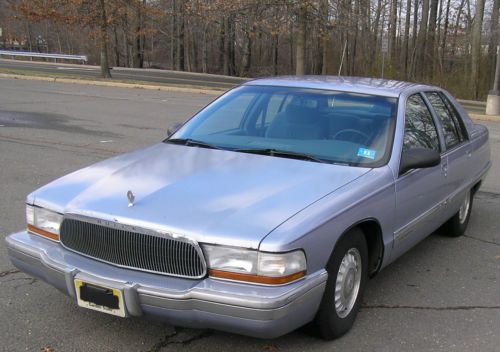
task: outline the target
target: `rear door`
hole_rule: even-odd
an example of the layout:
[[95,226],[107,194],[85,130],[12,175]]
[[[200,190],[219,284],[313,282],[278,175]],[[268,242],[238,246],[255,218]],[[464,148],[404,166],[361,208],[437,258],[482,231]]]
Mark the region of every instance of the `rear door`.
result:
[[[440,165],[434,167],[411,170],[399,176],[396,181],[396,211],[393,255],[396,257],[403,253],[436,229],[436,221],[442,210],[442,204],[447,195],[443,187],[447,183],[446,157],[443,157]],[[421,148],[434,150],[441,153],[443,150],[436,122],[423,96],[419,93],[409,96],[406,103],[404,138],[403,143],[403,151],[413,148]]]
[[446,200],[446,216],[450,217],[458,210],[465,195],[465,188],[467,185],[467,179],[468,171],[471,166],[471,158],[472,154],[467,131],[462,120],[453,105],[443,93],[436,91],[425,92],[425,96],[432,108],[433,112],[439,121],[438,127],[443,135],[445,144],[445,149],[443,155],[447,160],[447,176],[448,180],[447,185],[447,190],[448,196]]

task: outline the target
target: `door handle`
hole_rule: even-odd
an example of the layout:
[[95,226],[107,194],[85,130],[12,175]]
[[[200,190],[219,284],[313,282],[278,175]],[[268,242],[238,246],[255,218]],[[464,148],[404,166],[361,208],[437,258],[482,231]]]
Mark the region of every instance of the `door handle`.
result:
[[466,150],[465,153],[467,156],[467,157],[471,157],[472,155],[471,150]]
[[442,170],[444,174],[445,178],[446,176],[447,178],[448,166],[447,164],[442,164]]

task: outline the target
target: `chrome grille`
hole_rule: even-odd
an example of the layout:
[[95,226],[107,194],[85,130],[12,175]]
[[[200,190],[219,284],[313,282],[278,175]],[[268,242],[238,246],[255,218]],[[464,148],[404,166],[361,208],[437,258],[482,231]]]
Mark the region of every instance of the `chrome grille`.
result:
[[200,278],[206,274],[206,265],[200,248],[197,244],[181,239],[174,239],[152,234],[150,230],[143,230],[128,226],[114,227],[112,223],[97,220],[93,222],[69,218],[65,218],[61,224],[60,233],[60,241],[66,248],[87,256],[109,263],[124,267],[168,275],[192,278]]

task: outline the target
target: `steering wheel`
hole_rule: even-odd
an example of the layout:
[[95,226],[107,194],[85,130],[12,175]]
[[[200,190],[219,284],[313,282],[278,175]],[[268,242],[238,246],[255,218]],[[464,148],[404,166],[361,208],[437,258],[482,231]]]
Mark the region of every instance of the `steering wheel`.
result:
[[[335,139],[353,142],[358,142],[361,144],[368,142],[369,138],[370,137],[366,134],[358,130],[352,129],[343,129],[333,134],[333,139]],[[353,136],[355,138],[346,138],[346,136],[350,136],[349,135]],[[345,135],[343,139],[339,137]]]

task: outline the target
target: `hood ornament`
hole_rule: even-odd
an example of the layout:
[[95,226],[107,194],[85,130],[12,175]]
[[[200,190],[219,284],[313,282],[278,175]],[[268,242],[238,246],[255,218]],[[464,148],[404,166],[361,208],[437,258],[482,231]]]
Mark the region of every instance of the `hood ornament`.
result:
[[127,193],[127,197],[129,202],[128,205],[128,207],[132,207],[134,204],[135,197],[131,190],[130,189]]

